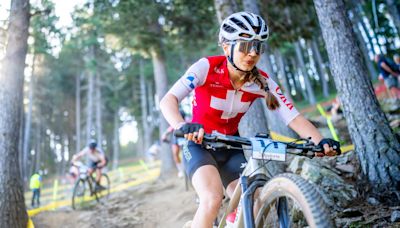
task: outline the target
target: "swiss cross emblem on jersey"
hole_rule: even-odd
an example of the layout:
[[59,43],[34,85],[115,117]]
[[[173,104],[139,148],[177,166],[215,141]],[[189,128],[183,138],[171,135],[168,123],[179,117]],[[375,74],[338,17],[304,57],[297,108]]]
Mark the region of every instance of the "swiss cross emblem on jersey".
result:
[[211,96],[210,106],[215,109],[223,111],[221,117],[221,119],[230,119],[236,117],[238,113],[244,113],[249,109],[251,102],[242,102],[241,100],[244,93],[240,91],[232,90],[227,90],[226,97],[225,99],[218,98],[213,96]]

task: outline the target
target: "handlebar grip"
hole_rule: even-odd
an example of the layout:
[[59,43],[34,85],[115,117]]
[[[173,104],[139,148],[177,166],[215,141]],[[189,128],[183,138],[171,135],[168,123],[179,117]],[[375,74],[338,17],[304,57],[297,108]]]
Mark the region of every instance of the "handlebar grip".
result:
[[323,147],[322,147],[318,145],[316,145],[312,151],[315,152],[323,152],[324,151]]
[[177,129],[175,130],[174,131],[174,135],[177,137],[183,138],[184,136],[184,134],[182,130],[178,129]]

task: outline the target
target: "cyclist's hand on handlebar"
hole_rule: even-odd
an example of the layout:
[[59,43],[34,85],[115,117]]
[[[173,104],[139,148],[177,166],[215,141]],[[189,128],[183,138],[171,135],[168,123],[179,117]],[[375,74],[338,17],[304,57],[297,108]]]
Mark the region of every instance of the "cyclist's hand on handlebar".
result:
[[184,137],[188,140],[194,141],[195,143],[200,144],[201,144],[204,136],[204,129],[202,125],[201,124],[191,123],[186,123],[177,130],[181,131],[184,135]]
[[322,157],[323,156],[332,156],[339,155],[341,154],[340,143],[332,139],[328,138],[325,138],[321,140],[318,145],[322,147],[324,151],[323,153],[316,153],[316,156]]

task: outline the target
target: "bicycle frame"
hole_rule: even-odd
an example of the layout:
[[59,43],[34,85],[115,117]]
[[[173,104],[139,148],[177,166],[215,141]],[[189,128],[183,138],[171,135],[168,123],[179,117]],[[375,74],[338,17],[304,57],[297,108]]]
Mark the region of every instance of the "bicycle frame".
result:
[[226,224],[226,218],[228,214],[236,208],[238,208],[237,214],[235,220],[233,227],[238,228],[242,228],[244,227],[249,228],[254,227],[253,202],[252,198],[255,192],[258,187],[262,187],[267,182],[268,178],[268,173],[266,169],[263,164],[263,161],[250,157],[244,170],[240,178],[240,183],[236,187],[222,218],[218,227],[223,228]]
[[78,166],[78,168],[79,172],[77,181],[81,180],[80,179],[88,183],[89,187],[90,195],[91,196],[95,193],[93,184],[95,181],[94,177],[92,172],[89,176],[89,171],[87,166],[83,165],[80,166]]

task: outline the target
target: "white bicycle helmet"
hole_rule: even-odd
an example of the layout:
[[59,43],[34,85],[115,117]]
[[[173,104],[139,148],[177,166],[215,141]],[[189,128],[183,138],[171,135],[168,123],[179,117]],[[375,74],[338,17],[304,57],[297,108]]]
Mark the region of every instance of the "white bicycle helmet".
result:
[[233,41],[238,40],[247,40],[245,41],[257,40],[264,41],[268,39],[268,35],[269,31],[266,22],[259,15],[247,12],[239,12],[231,15],[224,20],[221,25],[219,35],[219,40],[221,44],[225,40]]

